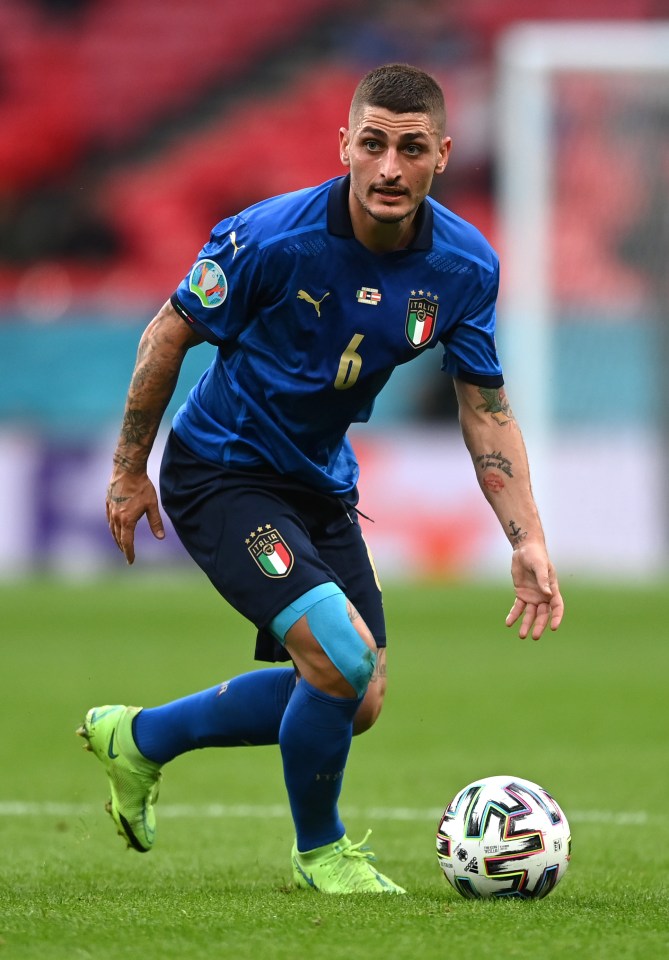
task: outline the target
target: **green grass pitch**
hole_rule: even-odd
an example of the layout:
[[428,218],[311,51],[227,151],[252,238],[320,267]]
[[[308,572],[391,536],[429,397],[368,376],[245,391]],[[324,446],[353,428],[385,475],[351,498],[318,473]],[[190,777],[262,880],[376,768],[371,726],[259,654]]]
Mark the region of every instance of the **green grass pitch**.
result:
[[[149,578],[134,570],[89,585],[37,580],[0,585],[2,651],[0,717],[0,960],[122,960],[213,957],[396,960],[452,957],[501,958],[651,958],[668,956],[669,781],[667,708],[669,585],[604,587],[566,582],[567,616],[560,632],[533,644],[503,626],[513,596],[507,586],[457,584],[391,585],[385,590],[391,648],[389,691],[383,717],[374,730],[354,741],[341,804],[350,837],[358,841],[369,826],[380,867],[410,891],[407,897],[326,897],[290,888],[289,854],[292,835],[276,747],[199,751],[183,757],[167,768],[158,813],[157,848],[148,856],[125,850],[103,808],[107,788],[102,770],[73,733],[88,706],[108,702],[155,704],[214,684],[252,667],[253,631],[197,576]],[[535,903],[461,900],[440,874],[434,847],[438,814],[456,790],[478,776],[509,773],[535,780],[554,793],[570,820],[574,845],[571,867],[551,897]]]

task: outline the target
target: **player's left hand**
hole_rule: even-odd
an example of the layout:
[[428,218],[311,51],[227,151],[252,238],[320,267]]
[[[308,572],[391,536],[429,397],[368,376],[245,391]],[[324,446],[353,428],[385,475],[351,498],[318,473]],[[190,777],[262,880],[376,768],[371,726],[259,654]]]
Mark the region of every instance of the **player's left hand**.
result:
[[563,618],[564,604],[559,588],[556,571],[549,559],[544,544],[524,542],[514,550],[512,560],[512,577],[516,594],[516,599],[506,619],[506,625],[510,627],[520,619],[519,637],[523,639],[531,635],[533,640],[539,640],[549,622],[551,630],[557,630]]

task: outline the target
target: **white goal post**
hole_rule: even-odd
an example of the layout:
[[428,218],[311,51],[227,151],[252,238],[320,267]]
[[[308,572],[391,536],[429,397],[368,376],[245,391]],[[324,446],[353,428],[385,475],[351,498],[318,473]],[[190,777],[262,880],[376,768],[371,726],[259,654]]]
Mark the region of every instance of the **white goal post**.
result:
[[[499,235],[502,264],[498,335],[511,403],[523,430],[530,455],[535,492],[547,527],[560,528],[565,511],[557,505],[558,492],[552,466],[554,445],[559,432],[549,386],[555,378],[554,338],[556,304],[551,282],[553,230],[554,182],[558,165],[571,163],[569,145],[555,142],[555,119],[560,79],[568,76],[632,77],[632,83],[656,74],[662,83],[669,83],[669,22],[570,22],[520,22],[503,35],[498,50],[496,117]],[[667,558],[666,545],[659,546],[657,539],[649,545],[648,568]],[[658,482],[658,507],[666,511],[666,492]],[[611,162],[616,163],[616,145],[612,141]],[[660,438],[667,424],[655,423]],[[669,273],[669,249],[664,256]]]

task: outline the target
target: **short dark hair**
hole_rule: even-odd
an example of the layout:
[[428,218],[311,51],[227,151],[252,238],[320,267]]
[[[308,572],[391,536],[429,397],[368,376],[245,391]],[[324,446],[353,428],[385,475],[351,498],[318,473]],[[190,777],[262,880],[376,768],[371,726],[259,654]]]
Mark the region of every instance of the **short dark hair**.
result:
[[445,133],[446,120],[444,99],[441,87],[433,77],[421,70],[408,64],[397,63],[384,65],[374,69],[365,75],[358,84],[352,99],[349,118],[352,126],[353,119],[365,105],[381,107],[395,113],[424,113],[432,117],[441,136]]

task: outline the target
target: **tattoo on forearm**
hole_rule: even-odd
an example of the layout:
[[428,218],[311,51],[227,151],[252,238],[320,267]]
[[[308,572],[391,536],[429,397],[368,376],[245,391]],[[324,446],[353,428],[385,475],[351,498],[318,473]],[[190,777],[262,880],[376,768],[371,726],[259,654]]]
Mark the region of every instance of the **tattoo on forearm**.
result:
[[351,602],[347,600],[347,611],[349,618],[352,623],[356,620],[360,618],[360,614]]
[[514,520],[510,520],[508,524],[510,531],[510,539],[513,546],[515,546],[522,542],[528,536],[527,532],[522,530],[515,522]]
[[489,388],[479,387],[479,392],[484,400],[483,404],[478,405],[476,409],[481,410],[491,414],[492,418],[500,425],[505,425],[510,421],[514,419],[506,394],[503,387],[497,388]]
[[491,472],[484,475],[481,482],[485,489],[493,493],[499,493],[505,489],[505,483],[502,476],[495,472]]
[[117,451],[116,451],[112,458],[114,464],[126,471],[132,472],[134,467],[136,469],[136,462],[131,458],[125,456]]
[[137,351],[136,366],[138,366],[143,362],[149,351],[152,343],[155,338],[151,335],[141,338]]
[[490,469],[502,470],[508,477],[513,478],[512,466],[512,462],[499,451],[493,451],[493,452],[482,454],[475,457],[475,463],[477,467],[483,471]]
[[174,351],[170,339],[158,324],[148,328],[139,345],[136,363],[128,393],[128,398],[121,430],[120,442],[150,449],[164,412],[176,385],[184,351]]
[[150,414],[143,410],[134,409],[130,408],[125,411],[121,429],[121,439],[126,443],[131,444],[144,445],[151,439],[156,426],[154,417]]
[[165,343],[169,348],[169,341],[155,337],[147,341],[140,347],[136,364],[131,381],[129,392],[131,396],[147,391],[149,395],[156,399],[162,398],[167,387],[171,392],[176,384],[180,367],[180,361],[175,365],[165,365],[164,360],[160,362],[151,358],[148,351],[150,346],[159,351]]

